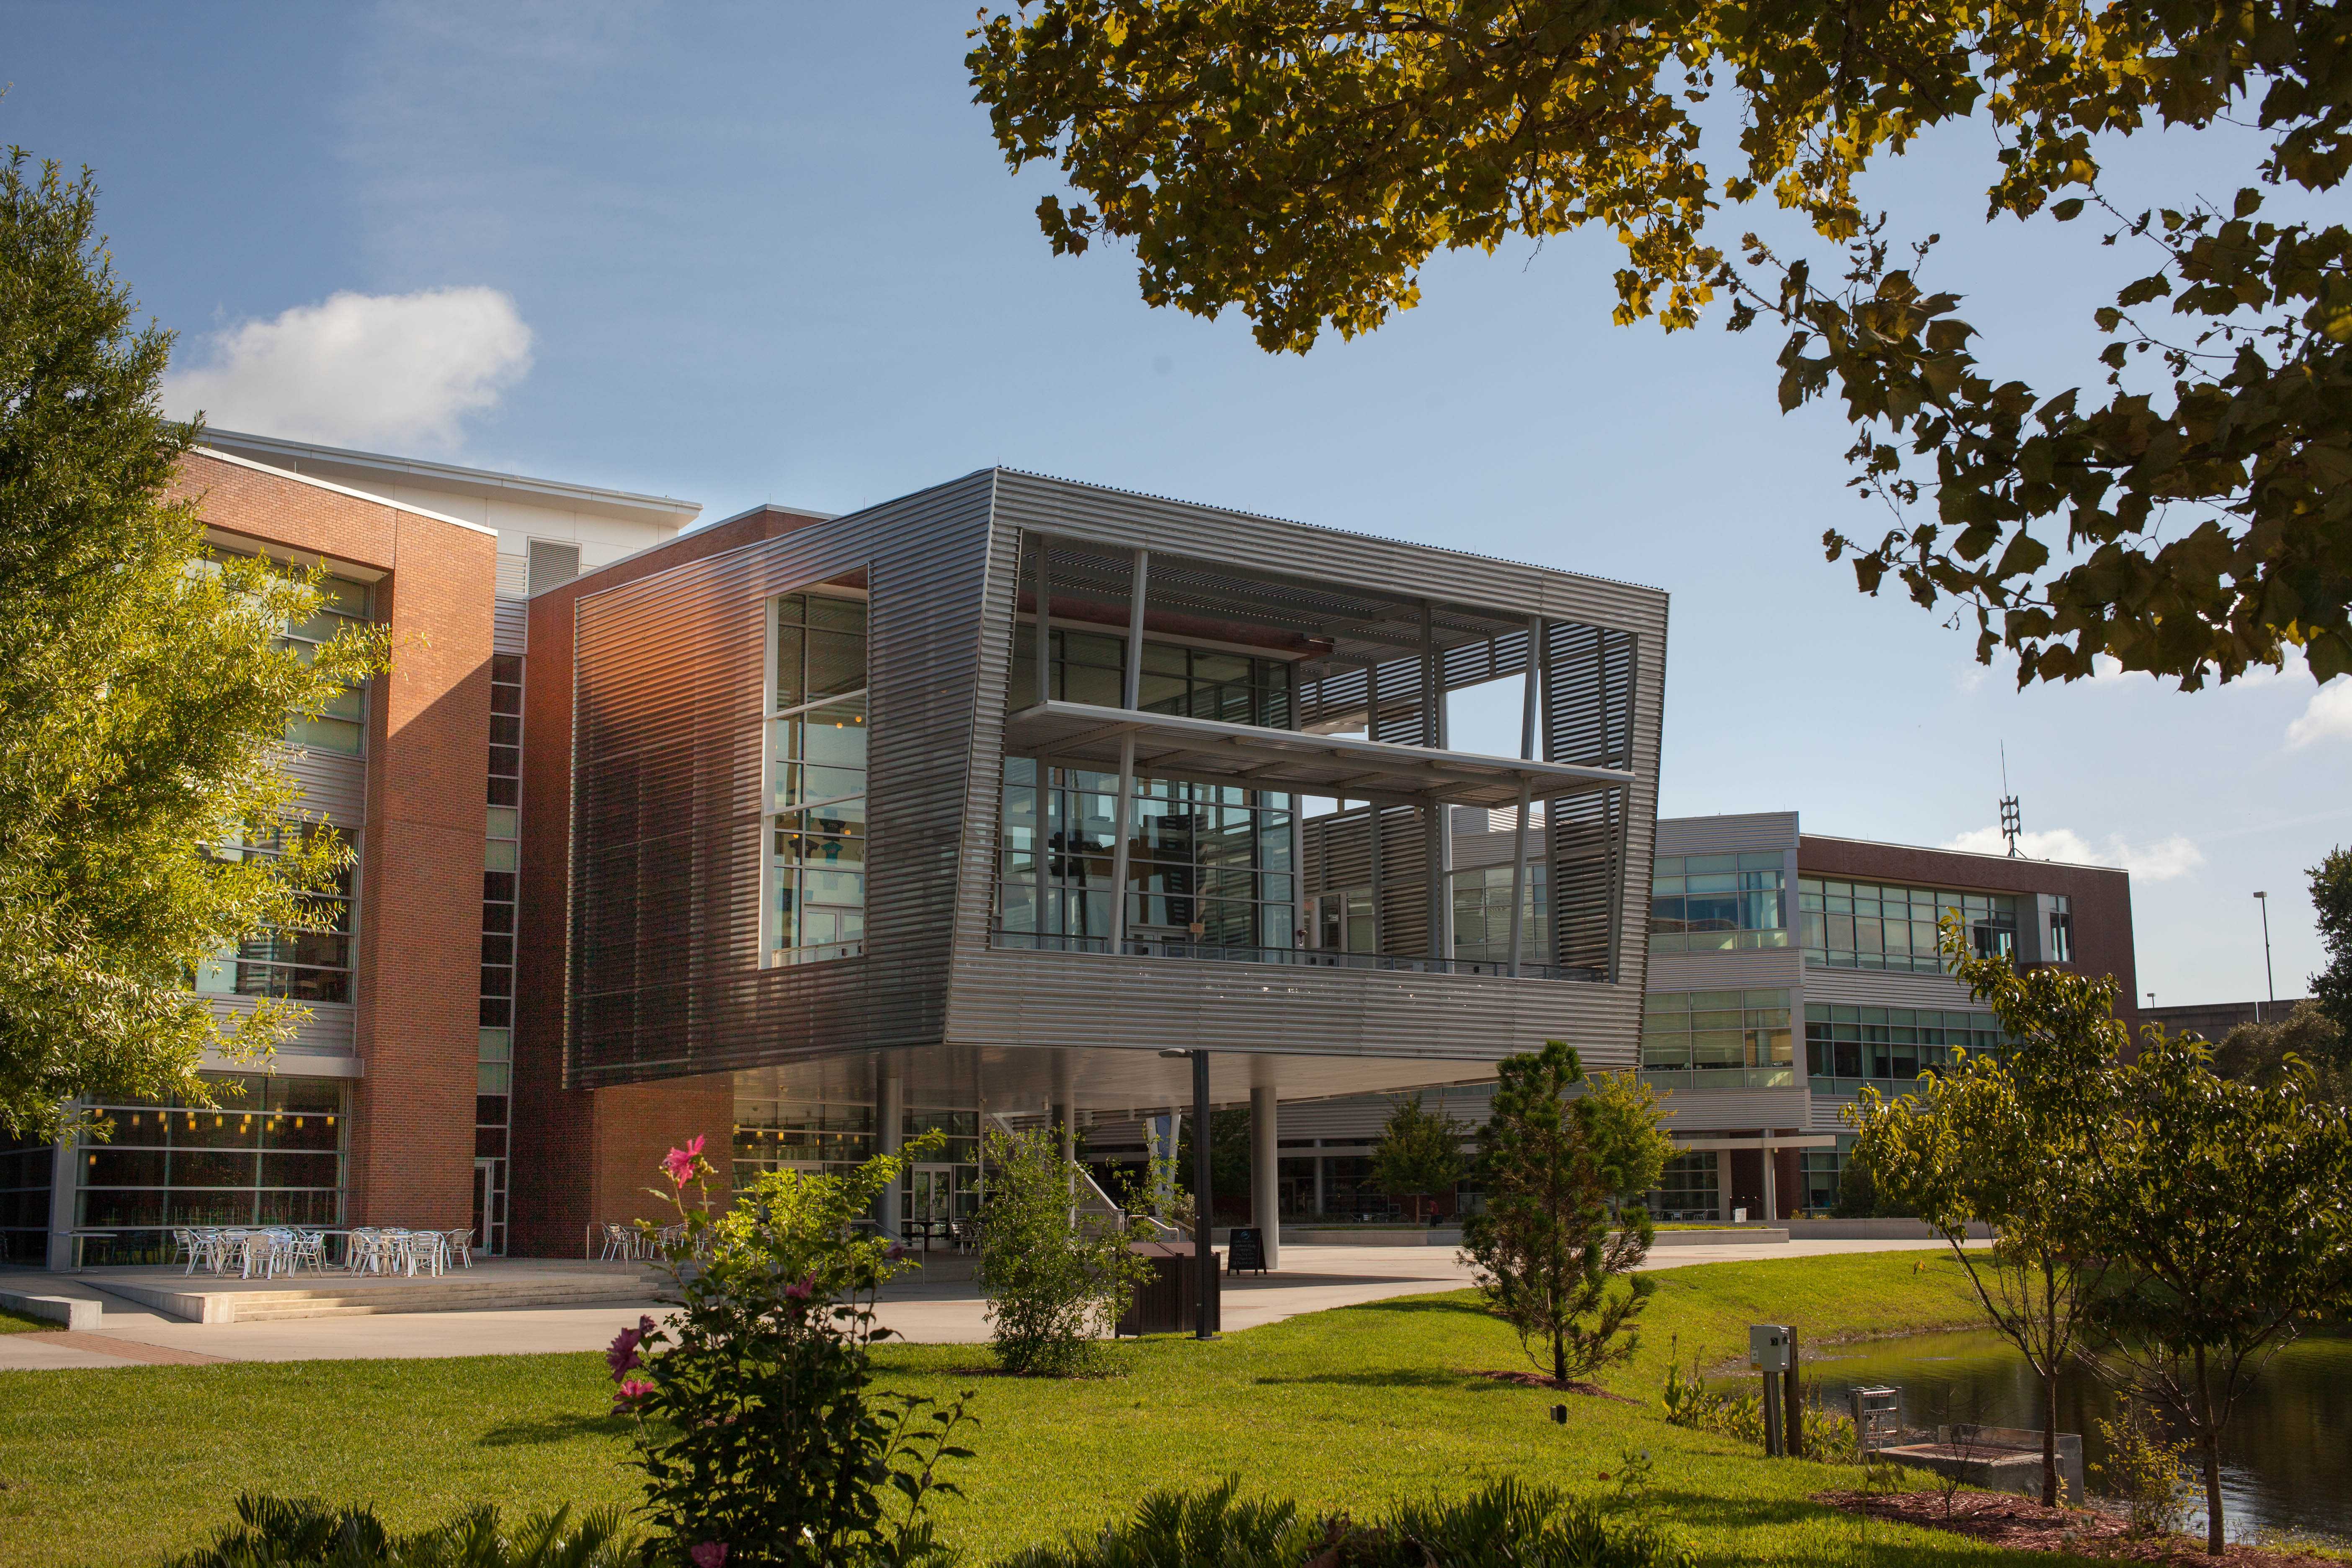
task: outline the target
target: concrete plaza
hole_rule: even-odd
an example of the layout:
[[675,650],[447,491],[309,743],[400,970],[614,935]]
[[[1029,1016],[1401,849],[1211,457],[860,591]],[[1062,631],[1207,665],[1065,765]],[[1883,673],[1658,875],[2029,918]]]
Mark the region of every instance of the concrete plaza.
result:
[[[648,1289],[640,1300],[609,1299],[593,1304],[389,1311],[247,1321],[186,1322],[68,1275],[15,1275],[0,1278],[0,1288],[96,1299],[103,1308],[96,1329],[0,1335],[0,1370],[128,1367],[136,1365],[522,1354],[602,1349],[621,1326],[642,1313],[666,1310]],[[1311,1246],[1286,1245],[1279,1274],[1228,1276],[1222,1308],[1225,1331],[1244,1330],[1305,1313],[1404,1296],[1455,1290],[1472,1283],[1469,1271],[1452,1247]],[[942,1257],[930,1274],[914,1273],[891,1285],[879,1303],[882,1322],[909,1342],[936,1343],[982,1342],[989,1337],[984,1304],[970,1277],[970,1260]],[[1790,1242],[1661,1247],[1648,1260],[1650,1272],[1713,1262],[1940,1248],[1934,1241],[1809,1239]],[[509,1271],[519,1279],[531,1264],[485,1264],[475,1272]],[[423,1288],[419,1282],[387,1282],[377,1289]],[[177,1279],[177,1271],[156,1271],[161,1279]]]

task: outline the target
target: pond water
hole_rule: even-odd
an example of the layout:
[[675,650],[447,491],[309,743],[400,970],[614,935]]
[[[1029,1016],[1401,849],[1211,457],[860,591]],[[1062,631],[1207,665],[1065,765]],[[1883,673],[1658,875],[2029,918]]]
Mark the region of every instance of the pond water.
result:
[[[2291,1343],[2271,1362],[2236,1407],[2222,1446],[2224,1513],[2231,1536],[2243,1539],[2266,1527],[2352,1546],[2352,1335],[2314,1335]],[[1809,1384],[1818,1378],[1824,1405],[1843,1410],[1848,1388],[1858,1385],[1893,1385],[1903,1390],[1906,1419],[1915,1428],[1970,1421],[2039,1429],[2040,1383],[2013,1347],[1990,1331],[1909,1337],[1805,1352],[1803,1376]],[[2116,1415],[2116,1395],[2075,1366],[2060,1377],[2060,1430],[2084,1434],[2086,1467],[2105,1458],[2095,1423]],[[2192,1531],[2204,1529],[2200,1487]]]

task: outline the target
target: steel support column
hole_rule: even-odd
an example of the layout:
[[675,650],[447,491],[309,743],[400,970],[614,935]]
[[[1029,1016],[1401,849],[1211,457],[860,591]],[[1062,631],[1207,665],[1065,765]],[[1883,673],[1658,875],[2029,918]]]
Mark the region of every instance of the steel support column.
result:
[[1280,1200],[1277,1089],[1272,1086],[1254,1086],[1251,1094],[1251,1192],[1252,1223],[1263,1236],[1265,1268],[1279,1270]]
[[1195,1201],[1194,1251],[1197,1287],[1195,1339],[1215,1339],[1211,1324],[1218,1282],[1216,1256],[1212,1243],[1213,1202],[1211,1122],[1210,1058],[1206,1050],[1192,1050],[1194,1131],[1193,1193]]
[[[1129,910],[1128,885],[1133,818],[1136,742],[1132,731],[1121,736],[1114,820],[1114,837],[1111,885],[1110,951],[1115,953],[1124,952]],[[1133,552],[1130,591],[1130,608],[1122,691],[1122,707],[1130,711],[1139,708],[1141,661],[1150,559],[1148,549]]]
[[[1515,978],[1519,974],[1523,953],[1528,842],[1530,826],[1532,781],[1523,779],[1517,801],[1514,834],[1513,875],[1510,896],[1508,973]],[[1540,693],[1538,650],[1544,639],[1541,618],[1531,618],[1528,625],[1528,642],[1525,668],[1520,757],[1532,760],[1536,753]]]
[[[903,1078],[897,1062],[886,1061],[877,1065],[876,1152],[884,1155],[898,1154],[902,1147],[905,1107]],[[902,1235],[901,1201],[904,1177],[889,1182],[877,1196],[876,1222],[883,1233],[896,1239]]]

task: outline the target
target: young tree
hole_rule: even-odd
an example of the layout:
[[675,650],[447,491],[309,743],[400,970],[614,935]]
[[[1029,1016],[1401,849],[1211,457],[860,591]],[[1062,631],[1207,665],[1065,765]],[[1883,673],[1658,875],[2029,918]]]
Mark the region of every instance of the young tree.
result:
[[979,1285],[987,1302],[993,1343],[1002,1367],[1017,1374],[1066,1375],[1087,1370],[1096,1353],[1094,1342],[1116,1323],[1150,1267],[1128,1245],[1148,1237],[1142,1220],[1125,1230],[1090,1225],[1077,1214],[1074,1199],[1084,1168],[1063,1158],[1050,1129],[1011,1135],[992,1131],[987,1142],[988,1187],[979,1221]]
[[300,1010],[264,1001],[240,1020],[221,1018],[190,991],[195,964],[264,929],[320,930],[310,896],[329,891],[351,856],[338,836],[291,821],[299,791],[277,761],[290,715],[314,715],[343,687],[382,663],[380,636],[341,637],[305,662],[279,636],[316,610],[316,589],[261,561],[209,558],[195,502],[169,493],[199,426],[166,421],[157,401],[171,336],[131,325],[135,305],[95,233],[95,186],[13,149],[0,171],[0,1128],[14,1135],[52,1135],[76,1097],[209,1099],[194,1070],[207,1045],[252,1059],[283,1036]]
[[2352,1037],[2313,1001],[2305,999],[2284,1019],[2270,1023],[2247,1023],[2233,1027],[2213,1049],[2212,1067],[2222,1078],[2275,1082],[2298,1062],[2309,1069],[2312,1091],[2320,1098],[2339,1105],[2352,1104]]
[[1452,1191],[1462,1178],[1465,1166],[1461,1146],[1467,1130],[1442,1110],[1433,1112],[1423,1110],[1422,1094],[1416,1093],[1397,1100],[1371,1156],[1372,1177],[1383,1192],[1412,1195],[1416,1200],[1415,1219],[1421,1218],[1418,1204],[1422,1198]]
[[[2112,1012],[2118,984],[2044,967],[2020,974],[2005,958],[1974,956],[1958,917],[1950,915],[1940,934],[1948,961],[1979,1000],[1989,1003],[2016,1047],[2007,1060],[1967,1055],[1949,1070],[1923,1078],[1918,1092],[1889,1102],[1867,1086],[1846,1119],[1860,1129],[1853,1153],[1874,1174],[1880,1201],[1924,1220],[1948,1241],[1994,1329],[2018,1349],[2041,1381],[2043,1437],[2042,1502],[2054,1508],[2061,1499],[2055,1448],[2059,1372],[2076,1352],[2108,1271],[2108,1258],[2082,1223],[2105,1151],[2116,1098],[2111,1065],[2126,1037]],[[1972,1222],[1993,1227],[1990,1247],[1967,1246]]]
[[2332,849],[2308,874],[2318,933],[2328,958],[2324,969],[2309,978],[2310,1000],[2334,1023],[2346,1039],[2352,1040],[2352,851],[2341,847]]
[[[1655,1186],[1673,1151],[1654,1094],[1628,1074],[1588,1080],[1574,1049],[1551,1040],[1540,1052],[1513,1056],[1500,1063],[1491,1118],[1479,1133],[1479,1172],[1486,1196],[1484,1210],[1465,1222],[1465,1249],[1489,1303],[1517,1331],[1527,1352],[1560,1386],[1631,1355],[1638,1340],[1632,1327],[1654,1289],[1649,1279],[1632,1273],[1644,1258],[1654,1231],[1647,1211],[1622,1199]],[[1631,1274],[1622,1292],[1612,1282]]]
[[[2342,307],[2352,230],[2264,216],[2268,185],[2332,191],[2352,161],[2341,8],[2295,0],[2144,5],[2063,4],[1624,7],[1559,0],[1372,5],[1340,0],[1040,0],[983,17],[966,63],[1007,163],[1054,163],[1080,199],[1043,198],[1037,217],[1055,253],[1083,253],[1097,237],[1134,243],[1144,300],[1212,317],[1239,308],[1266,351],[1306,352],[1325,326],[1353,337],[1418,302],[1421,268],[1436,251],[1541,239],[1591,225],[1622,243],[1613,319],[1688,328],[1722,295],[1733,331],[1770,314],[1787,330],[1779,355],[1782,410],[1836,394],[1855,427],[1853,487],[1898,516],[1875,545],[1825,535],[1832,558],[1852,552],[1863,592],[1893,575],[1923,607],[1954,599],[1978,620],[1979,658],[2011,649],[2023,681],[2083,678],[2101,653],[2192,688],[2303,646],[2322,681],[2352,668],[2352,321]],[[1934,238],[1900,247],[1865,205],[1858,182],[1939,126],[1986,121],[1988,221],[2094,218],[2151,268],[2088,314],[2107,343],[2084,371],[2108,382],[2104,393],[2036,392],[1978,360],[1958,296],[1920,281]],[[2100,184],[2103,139],[2209,131],[2228,122],[2261,127],[2240,187],[2211,205],[2186,180],[2148,213],[2117,212]],[[1721,205],[1767,199],[1811,226],[1818,255],[1783,261],[1750,234],[1725,247],[1705,230]],[[1729,135],[1728,157],[1702,155],[1712,134]]]
[[2352,1306],[2352,1112],[2317,1100],[2300,1068],[2267,1084],[2227,1080],[2211,1071],[2207,1047],[2150,1027],[2134,1061],[2120,1068],[2120,1113],[2112,1120],[2084,1218],[2095,1234],[2109,1239],[2116,1273],[2098,1311],[2102,1362],[2142,1397],[2162,1407],[2195,1446],[2204,1485],[2210,1553],[2225,1549],[2219,1444],[2236,1403],[2264,1363],[2305,1325]]

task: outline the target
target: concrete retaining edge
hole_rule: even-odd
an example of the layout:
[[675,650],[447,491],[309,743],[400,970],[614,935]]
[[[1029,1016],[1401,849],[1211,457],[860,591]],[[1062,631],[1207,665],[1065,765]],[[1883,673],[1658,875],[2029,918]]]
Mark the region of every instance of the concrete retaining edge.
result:
[[99,1301],[62,1296],[42,1295],[0,1290],[0,1307],[25,1316],[59,1323],[64,1329],[73,1331],[95,1331],[101,1327],[103,1306]]

